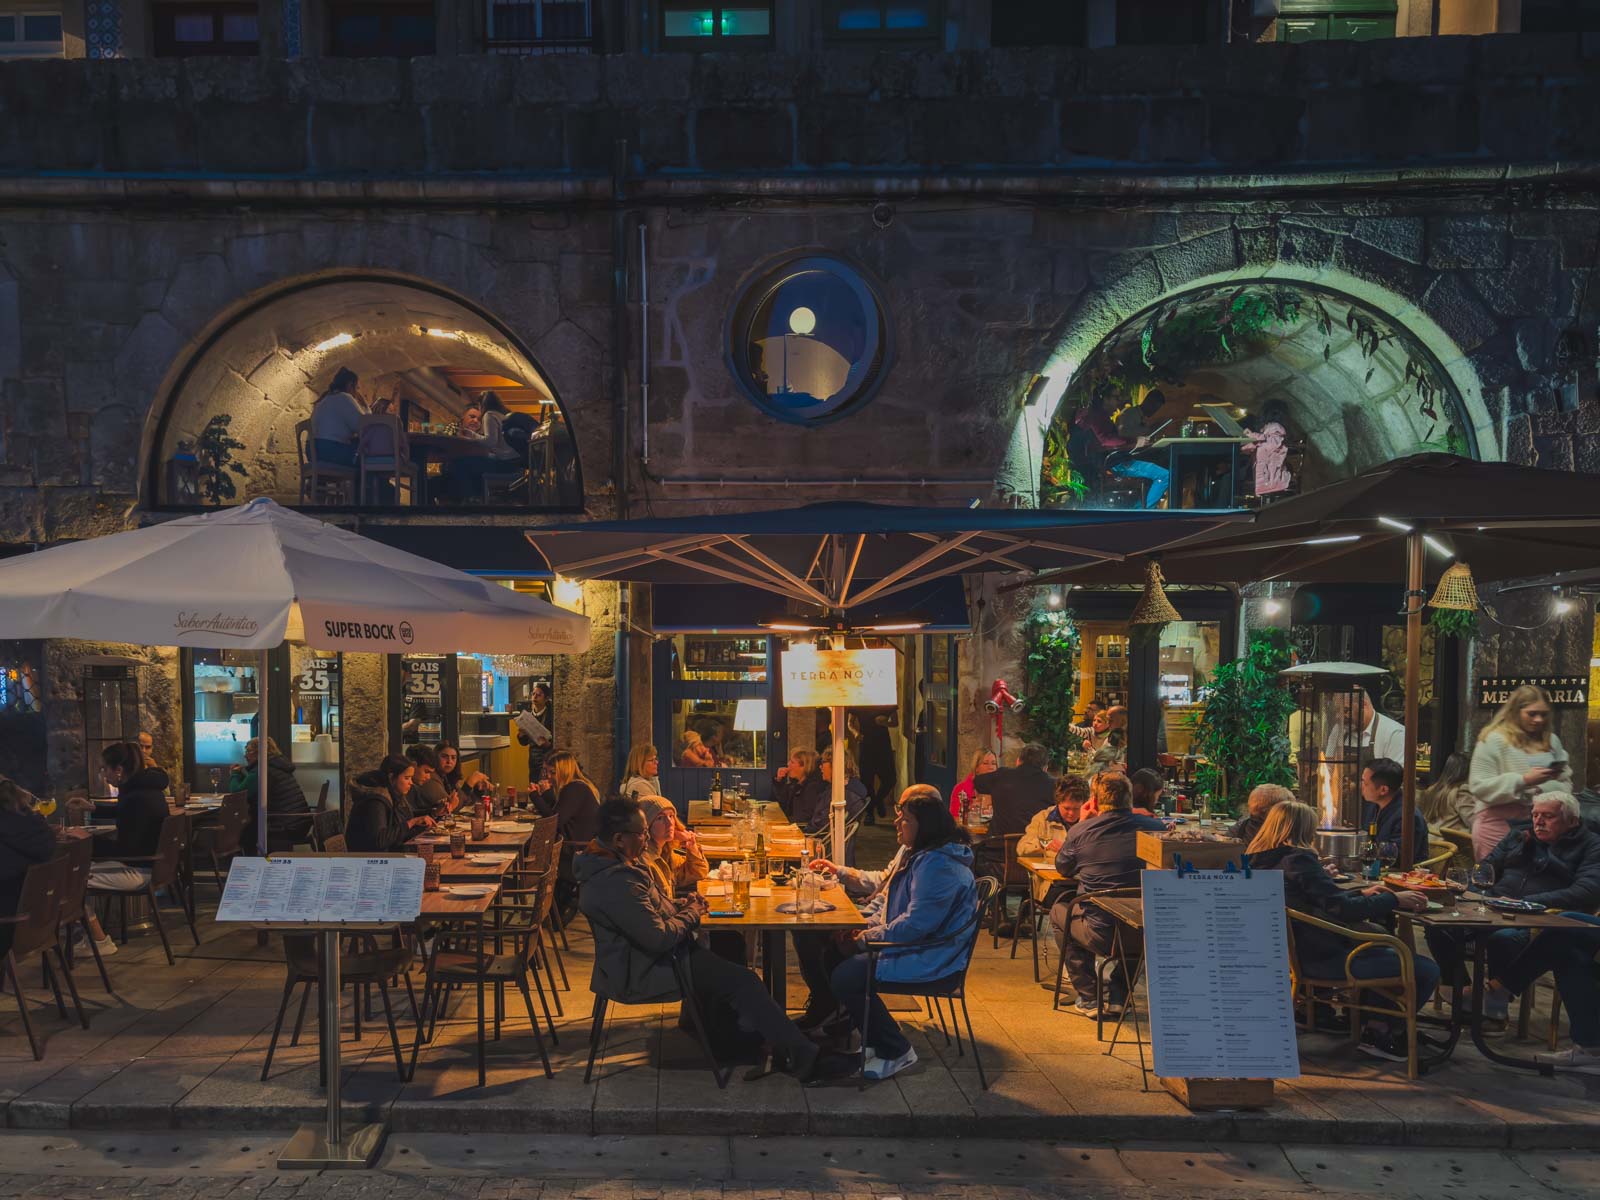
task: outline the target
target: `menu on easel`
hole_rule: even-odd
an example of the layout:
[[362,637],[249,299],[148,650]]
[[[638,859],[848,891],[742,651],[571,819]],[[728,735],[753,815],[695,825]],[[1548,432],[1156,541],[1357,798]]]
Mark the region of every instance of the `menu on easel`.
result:
[[1155,1074],[1168,1077],[1251,1079],[1295,1078],[1300,1074],[1287,955],[1287,924],[1281,871],[1251,873],[1147,871],[1142,874],[1145,950]]
[[418,856],[387,858],[286,857],[272,858],[238,857],[232,863],[215,919],[261,923],[395,923],[412,921],[420,914],[425,864]]

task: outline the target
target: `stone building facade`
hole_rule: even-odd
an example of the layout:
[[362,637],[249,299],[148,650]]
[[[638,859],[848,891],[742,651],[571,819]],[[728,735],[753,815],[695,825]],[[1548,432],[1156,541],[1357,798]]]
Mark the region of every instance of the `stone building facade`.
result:
[[[337,354],[308,351],[342,330],[369,329],[375,354],[398,356],[434,323],[462,336],[449,351],[538,378],[570,428],[582,485],[572,503],[519,512],[363,516],[360,527],[444,524],[517,530],[581,509],[593,518],[772,507],[843,498],[930,504],[1037,504],[1044,434],[1077,369],[1106,337],[1171,298],[1266,283],[1336,296],[1377,313],[1438,369],[1451,425],[1476,456],[1592,471],[1600,457],[1595,344],[1600,45],[1591,38],[1511,36],[1272,46],[949,52],[831,50],[810,54],[161,60],[21,63],[0,70],[0,541],[17,548],[114,532],[173,509],[164,475],[174,433],[231,412],[246,444],[241,495],[293,493],[293,430]],[[753,402],[729,365],[729,324],[752,283],[801,254],[845,263],[881,297],[887,365],[872,398],[820,421],[786,420]],[[624,709],[636,731],[649,728],[647,598],[640,589],[626,642],[637,666],[628,703],[616,700],[617,589],[595,584],[585,591],[596,649],[561,669],[560,736],[607,764]],[[1278,380],[1310,422],[1337,402],[1351,470],[1412,449],[1413,431],[1348,379],[1345,395],[1286,357]],[[979,690],[1016,663],[1013,636],[974,637],[964,648],[961,748],[983,738]],[[73,782],[76,699],[59,647],[46,674],[53,783]],[[176,729],[173,660],[156,652],[144,674],[152,724]],[[357,664],[361,693],[382,710],[382,670]]]

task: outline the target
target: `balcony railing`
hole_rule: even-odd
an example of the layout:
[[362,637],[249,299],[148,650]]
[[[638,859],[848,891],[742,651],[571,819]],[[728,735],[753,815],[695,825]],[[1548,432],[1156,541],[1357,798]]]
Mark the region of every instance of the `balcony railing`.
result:
[[490,53],[513,54],[580,54],[595,52],[596,32],[592,0],[486,0],[485,48]]

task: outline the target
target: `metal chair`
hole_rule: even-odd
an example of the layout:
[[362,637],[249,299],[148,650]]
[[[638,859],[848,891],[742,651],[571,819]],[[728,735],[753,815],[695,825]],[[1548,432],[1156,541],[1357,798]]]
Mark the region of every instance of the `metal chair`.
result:
[[1017,922],[1020,926],[1023,909],[1031,898],[1031,875],[1017,863],[1017,847],[1023,834],[1004,834],[1003,840],[1002,874],[1000,878],[997,904],[994,911],[994,920],[992,925],[993,949],[998,949],[1000,936],[999,925],[1007,914],[1009,898],[1014,894],[1020,894]]
[[295,424],[295,435],[300,474],[300,503],[304,505],[326,503],[348,503],[347,489],[354,489],[358,474],[356,467],[321,462],[317,459],[315,439],[312,434],[312,421],[308,419]]
[[[955,1002],[959,999],[982,1090],[987,1090],[988,1085],[971,1024],[965,989],[966,978],[983,922],[1000,888],[1000,882],[992,875],[977,879],[976,898],[972,914],[962,926],[949,934],[903,943],[872,941],[862,943],[868,957],[867,991],[868,999],[861,1020],[862,1071],[859,1081],[860,1089],[865,1087],[864,1067],[869,1038],[870,998],[873,993],[899,995],[950,1002],[958,1055],[964,1056],[960,1026],[954,1019]],[[944,980],[920,982],[881,982],[876,979],[877,961],[886,950],[923,949],[944,945],[963,945],[965,950],[961,968],[958,974]]]
[[225,796],[218,809],[214,824],[195,830],[194,849],[204,851],[209,859],[214,883],[220,895],[224,881],[221,865],[241,853],[242,833],[251,820],[251,798],[242,794]]
[[671,963],[677,987],[677,995],[666,995],[646,1001],[625,1002],[594,991],[589,1051],[584,1083],[591,1082],[594,1067],[603,1047],[606,1015],[609,1005],[631,1003],[666,1003],[680,998],[689,1014],[698,1041],[719,1089],[725,1089],[732,1072],[721,1068],[710,1045],[705,1016],[692,986],[691,969],[686,960],[689,944],[683,943],[671,953]]
[[19,1014],[35,1060],[43,1059],[43,1047],[38,1040],[28,1013],[28,1001],[21,987],[17,963],[36,953],[40,955],[45,979],[53,992],[60,1017],[67,1018],[56,974],[49,963],[52,950],[71,991],[74,1004],[84,1028],[88,1025],[59,945],[60,891],[66,870],[66,860],[57,857],[31,866],[24,877],[16,915],[0,918],[0,926],[10,926],[13,931],[12,942],[3,962],[3,979],[8,980],[18,1002]]
[[[341,951],[339,972],[342,986],[354,986],[358,997],[352,1005],[355,1037],[360,1040],[363,1008],[360,998],[366,988],[376,984],[381,995],[399,1079],[408,1079],[387,985],[389,979],[396,976],[403,978],[415,1015],[417,1007],[409,975],[413,954],[408,944],[379,950],[369,937],[363,949],[347,954]],[[284,934],[284,942],[287,972],[285,984],[260,1079],[267,1080],[288,1005],[296,987],[304,987],[290,1045],[298,1045],[312,987],[321,992],[321,967],[316,934]],[[322,1006],[319,1002],[317,1010],[320,1018]]]
[[[1405,1022],[1408,1042],[1407,1079],[1418,1079],[1416,986],[1413,949],[1401,937],[1355,930],[1291,909],[1287,910],[1289,918],[1289,959],[1293,1002],[1305,1004],[1301,1029],[1311,1030],[1318,998],[1330,999],[1336,994],[1349,1013],[1351,1044],[1359,1042],[1361,1028],[1360,1013],[1402,1018]],[[1345,960],[1345,974],[1337,978],[1314,979],[1307,976],[1300,964],[1294,931],[1297,924],[1331,933],[1354,945]],[[1391,949],[1398,955],[1400,970],[1396,976],[1377,978],[1356,978],[1348,969],[1358,955],[1376,948]],[[1362,999],[1364,992],[1378,993],[1378,1003]]]
[[88,895],[98,898],[117,898],[120,902],[123,943],[127,940],[128,899],[136,895],[143,895],[148,899],[151,917],[158,931],[169,965],[176,965],[160,913],[157,893],[165,889],[179,904],[198,948],[200,942],[193,914],[183,900],[178,879],[181,863],[187,819],[181,815],[169,815],[162,823],[155,854],[150,856],[121,856],[116,860],[126,865],[146,868],[143,885],[128,889],[89,886]]

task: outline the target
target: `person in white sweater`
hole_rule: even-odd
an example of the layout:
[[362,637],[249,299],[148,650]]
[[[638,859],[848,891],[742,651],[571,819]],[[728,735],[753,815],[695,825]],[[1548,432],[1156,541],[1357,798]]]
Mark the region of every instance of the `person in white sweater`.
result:
[[1552,710],[1547,693],[1534,685],[1517,687],[1477,737],[1467,784],[1474,801],[1472,832],[1475,857],[1482,861],[1507,834],[1512,822],[1531,819],[1533,797],[1545,791],[1569,791],[1572,778],[1569,758],[1559,738],[1551,732]]

